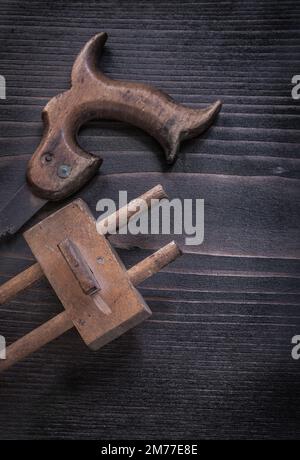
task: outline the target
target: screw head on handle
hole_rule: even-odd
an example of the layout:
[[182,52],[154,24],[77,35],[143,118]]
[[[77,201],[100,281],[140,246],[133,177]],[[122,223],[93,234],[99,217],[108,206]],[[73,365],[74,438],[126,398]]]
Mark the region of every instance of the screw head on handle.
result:
[[71,166],[62,164],[64,165],[60,165],[58,169],[58,176],[63,179],[69,177],[72,169]]

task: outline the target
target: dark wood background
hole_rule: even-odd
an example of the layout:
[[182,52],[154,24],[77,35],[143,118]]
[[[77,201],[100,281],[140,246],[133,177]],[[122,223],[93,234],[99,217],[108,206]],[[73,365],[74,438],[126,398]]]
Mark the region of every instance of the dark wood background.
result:
[[[102,196],[115,198],[119,189],[128,189],[130,199],[161,181],[171,197],[205,198],[205,243],[199,247],[189,247],[179,261],[145,283],[141,290],[154,312],[150,320],[96,353],[90,353],[74,330],[2,376],[0,383],[0,439],[48,438],[125,439],[300,438],[300,362],[291,359],[291,338],[300,332],[299,176],[300,104],[291,98],[291,76],[300,73],[300,6],[298,1],[170,1],[32,1],[0,0],[0,73],[7,79],[7,100],[0,103],[0,208],[22,184],[27,161],[39,142],[42,133],[41,110],[50,98],[68,88],[73,60],[84,43],[96,32],[107,31],[110,36],[100,66],[110,77],[149,82],[168,92],[178,101],[194,106],[204,106],[220,97],[225,103],[215,125],[204,136],[184,144],[180,157],[172,169],[166,168],[159,145],[140,130],[115,122],[92,122],[82,132],[80,138],[83,147],[102,156],[105,161],[97,178],[79,194],[93,209]],[[0,332],[10,343],[60,311],[61,305],[46,282],[42,282],[0,308]],[[34,262],[22,236],[0,247],[0,282],[4,282]],[[142,249],[118,251],[128,267],[162,244],[157,237],[134,241]],[[55,208],[52,204],[39,213],[34,223]]]

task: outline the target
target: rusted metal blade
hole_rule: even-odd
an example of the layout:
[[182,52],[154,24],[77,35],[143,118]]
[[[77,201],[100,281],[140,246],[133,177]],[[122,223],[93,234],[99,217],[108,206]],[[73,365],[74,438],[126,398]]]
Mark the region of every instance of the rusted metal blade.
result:
[[42,199],[34,195],[26,182],[15,194],[5,207],[0,212],[0,241],[7,237],[16,233],[32,216],[46,204],[47,200]]

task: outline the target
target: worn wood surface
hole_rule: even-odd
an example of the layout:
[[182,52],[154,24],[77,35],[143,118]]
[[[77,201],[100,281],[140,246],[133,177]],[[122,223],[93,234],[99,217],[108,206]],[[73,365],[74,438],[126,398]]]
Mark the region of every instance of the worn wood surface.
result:
[[[116,198],[119,189],[128,189],[130,200],[160,181],[170,196],[205,198],[205,243],[199,248],[190,250],[170,267],[144,283],[141,290],[154,314],[150,320],[93,355],[85,349],[74,331],[6,374],[0,382],[0,437],[5,438],[174,438],[300,438],[300,362],[291,359],[291,338],[300,333],[299,198],[299,180],[300,104],[291,99],[291,77],[299,72],[300,51],[299,4],[295,1],[172,1],[106,1],[28,2],[1,0],[0,35],[0,71],[7,79],[7,101],[0,100],[0,206],[5,203],[22,182],[26,163],[39,142],[42,131],[41,109],[50,98],[68,88],[71,65],[83,42],[99,31],[107,31],[111,40],[101,60],[101,67],[110,77],[150,83],[169,93],[180,102],[203,107],[219,97],[225,103],[215,125],[203,137],[184,143],[181,156],[173,168],[166,168],[160,146],[140,130],[115,122],[92,122],[80,134],[81,146],[105,159],[100,174],[80,195],[93,210],[101,197]],[[0,308],[1,333],[11,342],[61,310],[60,302],[44,280]],[[33,263],[33,258],[23,239],[18,237],[1,248],[0,282],[4,282]],[[145,248],[134,251],[119,250],[128,268],[159,245],[158,237],[133,242]],[[34,222],[56,208],[52,205],[41,212]]]

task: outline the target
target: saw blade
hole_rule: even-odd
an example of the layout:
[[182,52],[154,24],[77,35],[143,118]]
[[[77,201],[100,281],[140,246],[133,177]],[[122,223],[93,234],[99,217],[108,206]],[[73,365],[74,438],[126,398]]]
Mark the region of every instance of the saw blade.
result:
[[5,207],[0,212],[0,240],[16,233],[33,215],[47,203],[47,200],[42,199],[34,195],[26,182],[15,194]]

